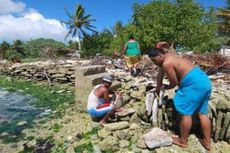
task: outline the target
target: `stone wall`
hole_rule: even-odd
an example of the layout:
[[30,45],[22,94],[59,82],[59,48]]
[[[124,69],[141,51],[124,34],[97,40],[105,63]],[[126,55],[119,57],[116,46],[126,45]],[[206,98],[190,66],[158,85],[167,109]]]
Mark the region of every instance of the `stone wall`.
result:
[[[95,85],[102,82],[102,77],[109,74],[106,70],[105,66],[97,65],[83,66],[84,62],[75,61],[67,60],[65,61],[49,61],[43,62],[25,63],[21,64],[21,63],[11,65],[9,64],[0,64],[0,74],[3,74],[18,77],[24,78],[30,80],[47,81],[51,84],[55,82],[66,84],[73,86],[75,85],[76,92],[76,105],[77,109],[82,111],[86,111],[87,97],[90,92]],[[121,86],[117,81],[114,81],[111,88],[115,89]]]
[[0,64],[0,74],[4,74],[7,75],[20,77],[28,79],[38,80],[39,81],[46,80],[50,83],[54,82],[65,83],[74,86],[75,82],[75,69],[76,65],[77,65],[75,61],[67,60],[65,61],[50,61],[42,62],[26,63],[8,64]]

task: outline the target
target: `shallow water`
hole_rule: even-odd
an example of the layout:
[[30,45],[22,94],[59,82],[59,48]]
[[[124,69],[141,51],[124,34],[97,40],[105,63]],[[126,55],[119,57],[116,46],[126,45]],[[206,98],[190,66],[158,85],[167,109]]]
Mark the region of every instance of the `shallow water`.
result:
[[42,116],[50,114],[50,110],[45,108],[39,108],[34,106],[36,105],[32,104],[36,101],[36,98],[30,95],[27,95],[22,92],[24,91],[10,92],[3,88],[0,88],[0,139],[2,139],[4,143],[7,143],[19,141],[24,138],[24,135],[22,131],[27,128],[32,128],[33,126],[33,121],[38,118]]
[[13,121],[17,120],[20,121],[26,120],[29,118],[35,118],[45,110],[38,108],[37,108],[31,104],[36,101],[36,98],[33,97],[29,95],[23,95],[23,93],[19,92],[10,92],[2,88],[0,88],[0,120],[2,121],[6,120],[7,121]]

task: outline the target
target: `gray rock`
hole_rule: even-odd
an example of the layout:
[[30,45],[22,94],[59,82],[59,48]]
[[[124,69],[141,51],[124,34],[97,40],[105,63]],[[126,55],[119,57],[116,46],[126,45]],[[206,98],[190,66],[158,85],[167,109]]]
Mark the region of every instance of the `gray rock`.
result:
[[114,136],[121,140],[129,140],[130,139],[132,135],[129,133],[128,129],[124,129],[126,130],[120,130],[122,131],[118,130],[120,131],[116,131],[113,133],[113,137]]
[[137,141],[136,145],[137,147],[142,149],[146,149],[147,147],[144,140],[143,136],[140,136]]
[[139,130],[132,130],[128,132],[130,133],[128,134],[132,135],[131,141],[133,142],[137,142],[140,137],[142,136],[142,132]]
[[230,145],[230,122],[229,124],[226,131],[225,138]]
[[219,111],[218,114],[217,118],[216,129],[214,137],[214,142],[216,142],[220,139],[219,138],[221,127],[221,125],[224,114],[223,112]]
[[103,126],[113,131],[118,130],[120,130],[125,129],[129,127],[129,123],[126,121],[121,121],[123,122],[118,122],[107,124],[106,124]]
[[126,94],[124,97],[124,102],[127,103],[130,101],[131,97],[130,96]]
[[149,153],[151,152],[147,149],[145,149],[140,152],[142,153]]
[[101,153],[101,151],[98,145],[93,145],[94,153]]
[[119,146],[120,148],[124,148],[129,146],[129,141],[125,140],[121,140],[120,142],[119,140]]
[[135,113],[131,116],[130,121],[130,123],[140,123],[141,119],[138,117],[137,113]]
[[110,132],[112,131],[106,128],[102,128],[102,129],[98,131],[98,136],[102,138],[105,138],[109,136],[109,134],[110,136],[112,132]]
[[134,91],[130,93],[132,94],[130,96],[135,99],[141,100],[143,98],[145,90],[146,90],[145,87],[146,86],[142,86],[138,88],[140,89],[138,91]]
[[138,124],[134,123],[131,124],[129,129],[132,130],[140,129],[140,126]]
[[136,104],[135,104],[134,108],[136,111],[138,116],[142,118],[148,118],[147,114],[146,113],[145,104],[143,103],[138,103]]
[[92,120],[91,125],[93,128],[97,128],[100,127],[100,123],[98,122],[93,122]]
[[118,141],[115,137],[111,136],[108,136],[108,137],[99,142],[99,146],[101,151],[106,151],[110,150],[115,151],[118,149]]
[[230,120],[230,112],[228,112],[225,116],[223,125],[221,129],[219,139],[220,141],[223,140],[224,136],[225,132],[226,133]]
[[119,94],[116,94],[116,98],[114,102],[115,107],[118,109],[122,107],[122,105],[123,107],[125,103],[124,100],[123,96]]
[[230,111],[230,101],[229,101],[226,99],[223,98],[218,100],[220,101],[217,103],[217,110],[226,111]]
[[132,144],[131,146],[132,152],[137,153],[141,153],[141,148],[137,148],[135,144]]
[[130,115],[136,112],[135,111],[134,109],[127,109],[125,108],[120,111],[115,114],[119,117],[122,117]]
[[126,116],[122,117],[117,117],[117,120],[120,121],[128,121],[129,123],[130,119],[130,116]]
[[172,138],[167,134],[168,133],[164,131],[159,128],[153,128],[151,131],[145,134],[144,133],[144,138],[146,145],[150,148],[155,148],[160,147],[167,146],[172,144]]

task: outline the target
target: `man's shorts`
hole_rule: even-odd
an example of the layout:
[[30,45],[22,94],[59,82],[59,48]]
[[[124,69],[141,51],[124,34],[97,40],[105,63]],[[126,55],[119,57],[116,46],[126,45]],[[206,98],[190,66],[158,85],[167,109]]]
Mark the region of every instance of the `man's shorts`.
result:
[[134,56],[125,56],[126,63],[128,67],[133,67],[134,64],[138,64],[140,60],[140,56],[138,55]]
[[104,117],[105,116],[107,112],[109,112],[113,110],[113,104],[107,103],[105,103],[99,106],[100,107],[92,108],[88,109],[88,113],[89,113],[91,117],[96,117],[97,118]]
[[179,88],[176,92],[176,94],[173,100],[174,101],[174,105],[176,109],[180,114],[185,115],[192,116],[194,113],[199,112],[202,114],[207,114],[208,112],[208,103],[211,93],[212,87],[211,82],[207,75],[198,67],[194,67],[193,69],[188,72],[180,82]]

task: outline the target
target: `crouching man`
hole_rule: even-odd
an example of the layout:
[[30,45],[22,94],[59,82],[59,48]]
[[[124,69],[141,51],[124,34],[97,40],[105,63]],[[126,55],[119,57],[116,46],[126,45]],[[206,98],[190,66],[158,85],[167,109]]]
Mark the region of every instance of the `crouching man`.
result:
[[109,93],[109,87],[111,86],[113,79],[112,77],[108,75],[103,77],[103,81],[102,84],[96,85],[89,95],[88,97],[87,110],[91,117],[93,121],[98,121],[103,127],[103,124],[107,123],[109,118],[113,115],[114,115],[115,111],[116,110],[114,105],[110,102]]

